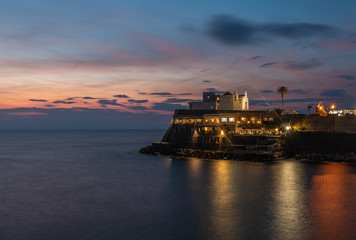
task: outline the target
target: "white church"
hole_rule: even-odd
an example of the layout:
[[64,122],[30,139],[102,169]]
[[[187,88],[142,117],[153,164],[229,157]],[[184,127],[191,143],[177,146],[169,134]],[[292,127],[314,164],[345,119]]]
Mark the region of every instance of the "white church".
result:
[[234,93],[227,92],[221,95],[220,94],[216,94],[213,92],[203,92],[203,101],[201,102],[189,102],[189,109],[192,110],[248,110],[249,108],[249,104],[247,95],[247,91],[245,91],[244,95],[239,95],[235,90]]

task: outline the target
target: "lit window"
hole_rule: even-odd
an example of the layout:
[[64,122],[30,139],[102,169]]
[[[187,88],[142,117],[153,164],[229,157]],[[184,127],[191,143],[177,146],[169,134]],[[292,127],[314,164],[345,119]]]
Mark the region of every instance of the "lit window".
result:
[[221,122],[227,122],[227,118],[221,118]]
[[230,119],[229,117],[229,122],[235,122],[235,118],[231,117]]
[[217,101],[219,101],[219,97],[217,97]]

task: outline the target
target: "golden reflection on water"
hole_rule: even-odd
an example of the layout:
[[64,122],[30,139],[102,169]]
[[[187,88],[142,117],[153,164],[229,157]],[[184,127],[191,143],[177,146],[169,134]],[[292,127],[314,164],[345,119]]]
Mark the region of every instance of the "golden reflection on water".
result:
[[209,218],[211,222],[211,226],[215,236],[221,238],[229,239],[228,233],[234,232],[234,229],[239,228],[239,219],[236,213],[236,198],[239,196],[234,196],[236,189],[232,189],[237,186],[233,181],[231,169],[231,162],[227,161],[216,161],[214,164],[214,170],[215,170],[211,176],[211,184],[212,188],[210,192],[210,214]]
[[310,206],[312,213],[313,230],[312,235],[312,239],[349,239],[356,234],[355,229],[356,219],[355,212],[356,196],[354,195],[355,191],[356,176],[350,172],[350,167],[346,165],[333,163],[329,164],[320,165],[319,170],[319,174],[314,176],[311,181],[312,187],[310,191]]
[[202,159],[194,158],[189,158],[188,161],[188,163],[190,175],[197,176],[199,176],[201,172],[201,168],[203,163],[203,161]]
[[234,239],[239,238],[260,239],[267,235],[269,239],[353,239],[352,236],[356,236],[356,176],[353,172],[354,167],[336,163],[308,165],[293,161],[285,161],[272,164],[257,164],[226,161],[211,161],[192,158],[182,163],[186,168],[186,181],[182,181],[182,184],[187,184],[189,191],[188,195],[191,202],[193,215],[198,223],[195,228],[202,238],[215,239]]
[[308,223],[304,222],[307,202],[306,203],[305,194],[301,185],[301,181],[304,176],[303,172],[298,170],[293,162],[283,162],[275,171],[276,177],[274,182],[275,188],[274,204],[272,204],[272,211],[274,211],[274,222],[271,223],[275,228],[276,239],[304,239],[305,235],[304,234]]
[[163,161],[165,168],[170,169],[172,166],[172,158],[170,157],[164,157],[164,161]]

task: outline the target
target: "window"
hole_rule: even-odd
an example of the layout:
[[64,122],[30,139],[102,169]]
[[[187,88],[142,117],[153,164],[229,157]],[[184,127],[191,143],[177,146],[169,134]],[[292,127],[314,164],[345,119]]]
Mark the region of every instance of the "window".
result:
[[235,122],[235,118],[231,117],[229,118],[229,122]]
[[221,118],[221,122],[227,122],[227,118]]

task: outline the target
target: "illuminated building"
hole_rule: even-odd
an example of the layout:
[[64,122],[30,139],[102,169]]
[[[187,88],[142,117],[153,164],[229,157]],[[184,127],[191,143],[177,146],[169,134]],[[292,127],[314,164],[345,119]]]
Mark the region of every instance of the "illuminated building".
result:
[[249,100],[248,102],[247,92],[245,91],[244,95],[240,95],[235,91],[232,95],[229,91],[221,95],[220,94],[216,94],[213,92],[203,92],[203,101],[201,102],[189,102],[189,109],[192,110],[248,110],[249,108]]

